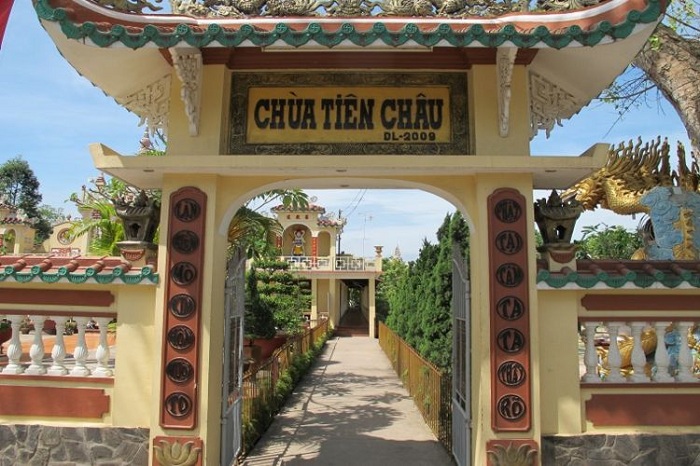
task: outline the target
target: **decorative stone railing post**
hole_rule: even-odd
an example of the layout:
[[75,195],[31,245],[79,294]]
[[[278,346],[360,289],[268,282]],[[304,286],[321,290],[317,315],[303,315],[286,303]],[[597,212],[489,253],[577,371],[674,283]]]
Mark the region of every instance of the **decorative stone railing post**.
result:
[[654,360],[656,371],[653,377],[654,382],[669,383],[675,381],[669,372],[670,362],[670,358],[665,341],[666,329],[672,322],[668,322],[658,321],[654,323],[657,341]]
[[68,371],[64,364],[66,353],[65,345],[63,337],[65,330],[65,325],[67,318],[62,316],[57,316],[52,318],[54,319],[56,326],[56,340],[51,352],[52,358],[52,365],[48,370],[48,374],[51,375],[61,376],[66,375]]
[[585,322],[586,343],[584,357],[584,363],[586,368],[586,372],[581,381],[588,383],[596,383],[602,381],[598,369],[598,364],[599,360],[595,345],[595,333],[598,323],[596,322]]
[[107,337],[107,333],[108,325],[111,319],[103,317],[99,317],[94,319],[98,323],[99,329],[99,340],[98,347],[96,351],[96,367],[93,373],[94,376],[109,377],[113,376],[113,371],[109,368],[108,364],[110,356],[110,352]]
[[19,363],[22,355],[22,348],[20,338],[20,329],[24,316],[20,315],[10,315],[9,319],[11,323],[12,334],[7,351],[8,363],[2,371],[3,374],[20,374],[24,373],[24,367]]
[[629,324],[632,331],[633,345],[631,356],[631,360],[633,371],[630,381],[638,383],[650,381],[650,377],[647,376],[645,372],[646,364],[646,357],[642,345],[642,331],[647,326],[646,322],[633,321]]
[[624,324],[621,322],[608,322],[609,336],[609,348],[608,357],[609,373],[605,380],[609,383],[615,383],[626,382],[625,378],[621,373],[621,369],[622,359],[618,344],[619,329]]
[[687,322],[678,322],[677,326],[680,339],[680,345],[678,357],[678,372],[675,379],[680,382],[698,382],[698,380],[692,373],[693,362],[693,357],[688,344],[688,333],[694,322]]
[[76,317],[75,319],[77,326],[78,333],[77,342],[74,352],[75,365],[70,372],[71,375],[76,376],[89,376],[91,372],[86,365],[86,361],[88,356],[88,352],[85,334],[86,327],[89,320],[87,317]]
[[29,317],[34,324],[34,338],[29,353],[31,361],[30,366],[26,369],[26,373],[32,375],[42,375],[46,373],[46,369],[43,365],[44,352],[44,348],[42,334],[46,317],[44,316],[34,315]]

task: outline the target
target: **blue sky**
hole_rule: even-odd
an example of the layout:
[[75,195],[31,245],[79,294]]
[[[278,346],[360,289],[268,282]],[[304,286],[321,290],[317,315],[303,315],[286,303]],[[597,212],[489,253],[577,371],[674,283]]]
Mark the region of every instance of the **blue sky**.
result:
[[[74,206],[64,201],[99,174],[92,165],[88,149],[89,143],[100,142],[125,155],[137,152],[143,128],[138,126],[138,118],[125,110],[78,74],[62,58],[41,26],[29,1],[19,0],[14,4],[0,56],[0,163],[19,155],[29,163],[40,182],[44,203],[61,208],[67,213],[75,213]],[[390,255],[398,245],[405,260],[415,259],[424,237],[434,242],[436,231],[446,214],[455,210],[451,204],[430,194],[418,191],[357,190],[329,191],[310,191],[330,213],[342,209],[348,220],[341,246],[344,251],[371,256],[375,244],[382,244]],[[648,139],[661,135],[673,142],[677,140],[688,141],[685,131],[674,111],[667,104],[658,109],[655,104],[636,109],[619,122],[617,113],[610,105],[594,103],[556,129],[548,140],[542,133],[532,141],[532,153],[539,155],[578,155],[597,142],[614,144],[641,136]],[[605,211],[584,213],[577,226],[603,223],[634,228],[639,220],[615,215]],[[547,193],[538,193],[537,197],[545,197]]]

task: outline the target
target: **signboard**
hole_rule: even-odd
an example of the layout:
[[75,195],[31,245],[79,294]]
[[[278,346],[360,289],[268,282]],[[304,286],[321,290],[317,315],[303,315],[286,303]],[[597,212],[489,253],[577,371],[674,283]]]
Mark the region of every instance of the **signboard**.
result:
[[341,87],[325,89],[302,87],[255,87],[249,88],[247,142],[258,144],[274,141],[289,143],[347,143],[354,142],[377,143],[385,142],[392,143],[450,143],[449,87],[426,87],[402,88],[374,87]]
[[269,74],[237,73],[233,74],[230,137],[230,154],[307,155],[365,155],[369,154],[468,155],[468,139],[466,81],[464,73],[443,73],[438,74],[418,73],[389,73]]

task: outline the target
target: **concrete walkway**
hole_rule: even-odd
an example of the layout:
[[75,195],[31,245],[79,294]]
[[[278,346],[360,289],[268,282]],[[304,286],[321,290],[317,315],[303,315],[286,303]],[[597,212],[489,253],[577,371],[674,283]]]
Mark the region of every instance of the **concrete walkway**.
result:
[[329,340],[321,356],[307,376],[301,381],[282,412],[242,464],[248,466],[314,465],[329,466],[448,466],[453,464],[450,456],[438,442],[423,420],[375,339],[364,337],[336,337]]

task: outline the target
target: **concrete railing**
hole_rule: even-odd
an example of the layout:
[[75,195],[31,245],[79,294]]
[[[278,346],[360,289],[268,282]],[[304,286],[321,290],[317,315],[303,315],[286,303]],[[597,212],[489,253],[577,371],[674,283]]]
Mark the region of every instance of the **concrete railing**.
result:
[[700,345],[700,330],[694,321],[647,320],[619,321],[583,320],[581,324],[581,331],[582,348],[580,362],[581,381],[585,383],[700,383],[700,361],[697,356]]
[[280,259],[290,264],[290,270],[328,271],[377,271],[375,259],[357,257],[353,256],[320,256],[316,257],[308,256],[284,256]]
[[0,315],[5,330],[0,330],[0,336],[9,334],[9,339],[3,343],[4,353],[0,359],[0,374],[22,376],[101,377],[114,377],[114,361],[110,347],[116,345],[116,333],[109,330],[109,325],[115,318],[116,314],[82,315],[71,315],[67,313],[37,312],[30,315],[22,314],[12,314]]

